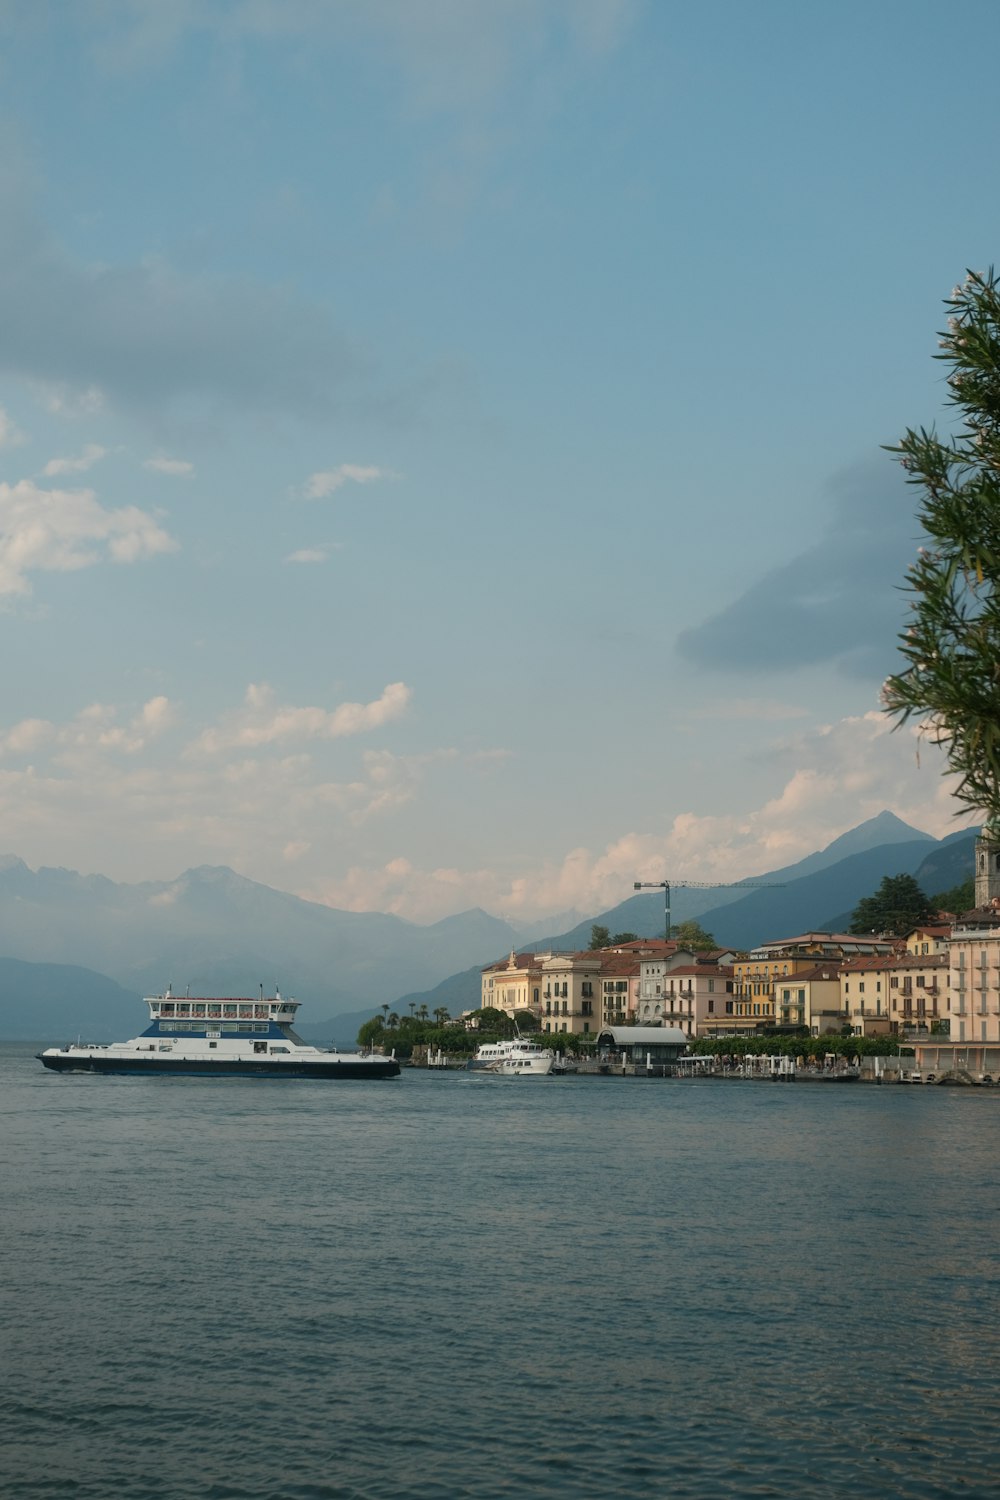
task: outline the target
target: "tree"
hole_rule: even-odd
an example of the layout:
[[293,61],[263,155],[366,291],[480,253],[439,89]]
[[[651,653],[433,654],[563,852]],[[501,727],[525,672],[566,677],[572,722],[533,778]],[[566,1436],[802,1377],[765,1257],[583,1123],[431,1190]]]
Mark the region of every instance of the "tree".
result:
[[900,724],[915,718],[930,741],[944,747],[950,769],[958,775],[957,798],[964,806],[984,813],[988,829],[1000,831],[1000,284],[992,268],[984,275],[970,271],[946,301],[949,326],[940,334],[940,359],[950,365],[948,401],[960,411],[960,421],[946,442],[932,430],[908,429],[898,445],[887,450],[898,455],[909,482],[923,492],[917,514],[928,539],[905,577],[910,599],[910,619],[898,645],[906,665],[883,684],[883,704]]
[[383,1017],[374,1017],[362,1024],[357,1035],[357,1041],[359,1046],[365,1049],[380,1045],[384,1040]]
[[633,932],[622,932],[614,935],[607,946],[615,947],[624,945],[638,940],[638,935]]
[[593,924],[591,928],[591,936],[589,946],[590,950],[597,950],[605,948],[610,945],[610,929],[606,926],[597,924]]
[[696,951],[706,952],[715,950],[718,946],[713,935],[704,930],[696,920],[687,920],[672,927],[671,931],[673,939],[677,941],[679,946]]
[[884,877],[876,893],[861,900],[852,914],[849,931],[857,935],[872,933],[900,935],[929,920],[935,914],[931,904],[914,877],[908,874]]

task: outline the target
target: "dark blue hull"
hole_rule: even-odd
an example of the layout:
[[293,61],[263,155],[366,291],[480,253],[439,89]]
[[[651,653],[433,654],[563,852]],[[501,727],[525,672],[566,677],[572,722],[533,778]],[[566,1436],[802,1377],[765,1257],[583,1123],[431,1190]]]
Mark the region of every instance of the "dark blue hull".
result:
[[148,1057],[86,1056],[67,1051],[36,1054],[47,1068],[60,1072],[92,1073],[136,1076],[169,1075],[303,1079],[382,1079],[400,1076],[400,1066],[396,1059],[358,1060],[342,1057],[310,1062],[279,1062],[266,1059],[190,1059],[163,1057],[154,1054]]

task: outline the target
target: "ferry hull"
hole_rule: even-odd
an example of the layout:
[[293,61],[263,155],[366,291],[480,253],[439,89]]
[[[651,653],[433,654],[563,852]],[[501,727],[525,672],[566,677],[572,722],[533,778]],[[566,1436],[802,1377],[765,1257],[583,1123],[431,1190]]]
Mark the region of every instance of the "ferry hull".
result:
[[45,1067],[58,1072],[92,1073],[137,1076],[172,1075],[301,1079],[383,1079],[400,1076],[400,1064],[394,1059],[356,1060],[344,1056],[312,1061],[263,1058],[203,1059],[156,1055],[112,1056],[69,1051],[53,1051],[36,1054]]

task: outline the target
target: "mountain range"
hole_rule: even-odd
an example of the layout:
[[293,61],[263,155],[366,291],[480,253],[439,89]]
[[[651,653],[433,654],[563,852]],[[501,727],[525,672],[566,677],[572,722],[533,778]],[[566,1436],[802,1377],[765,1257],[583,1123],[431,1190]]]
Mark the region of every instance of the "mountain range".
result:
[[[588,947],[593,922],[651,937],[663,933],[662,894],[639,894],[562,932],[540,937],[477,909],[422,927],[388,914],[340,912],[246,879],[223,867],[198,867],[169,882],[125,884],[64,869],[31,869],[15,855],[0,861],[0,1037],[63,1040],[84,1030],[95,1040],[137,1033],[145,1018],[140,995],[161,992],[168,985],[205,994],[253,994],[278,987],[304,1002],[302,1034],[352,1043],[359,1022],[387,1003],[404,1014],[411,1004],[446,1005],[452,1013],[480,1003],[479,970],[514,947],[564,950]],[[756,888],[737,885],[705,890],[672,884],[672,920],[699,919],[721,945],[742,948],[811,928],[829,930],[887,875],[913,873],[929,895],[955,884],[972,872],[974,830],[937,841],[884,812],[796,864],[762,874]]]

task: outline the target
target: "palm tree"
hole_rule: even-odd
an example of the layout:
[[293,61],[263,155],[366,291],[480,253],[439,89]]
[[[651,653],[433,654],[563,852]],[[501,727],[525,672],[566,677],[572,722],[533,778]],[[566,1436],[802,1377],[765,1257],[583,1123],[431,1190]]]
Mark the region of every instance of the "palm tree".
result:
[[398,1028],[400,1021],[399,1015],[393,1011],[387,1016],[387,1023],[391,1030]]
[[437,1007],[433,1013],[436,1023],[440,1028],[450,1022],[450,1016],[446,1007]]

